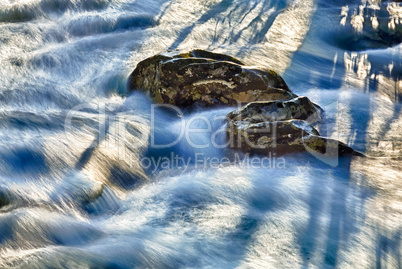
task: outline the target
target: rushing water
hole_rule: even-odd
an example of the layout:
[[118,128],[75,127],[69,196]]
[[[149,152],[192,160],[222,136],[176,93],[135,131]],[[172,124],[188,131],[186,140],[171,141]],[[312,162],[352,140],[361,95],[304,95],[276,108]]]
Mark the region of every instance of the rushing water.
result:
[[[172,268],[183,267],[234,268],[402,268],[402,114],[401,109],[402,75],[402,8],[400,3],[382,1],[265,0],[0,0],[0,268]],[[153,106],[149,99],[140,93],[127,94],[126,85],[127,77],[141,59],[169,49],[187,50],[201,48],[236,56],[248,64],[269,67],[281,73],[292,90],[299,95],[306,95],[325,109],[326,125],[321,127],[326,136],[338,139],[374,158],[342,158],[336,163],[329,164],[309,154],[253,158],[258,165],[223,159],[228,153],[220,145],[225,144],[223,116],[233,109],[227,108],[181,112]],[[157,148],[162,144],[172,144],[164,148]],[[205,130],[201,132],[191,131],[196,128]]]

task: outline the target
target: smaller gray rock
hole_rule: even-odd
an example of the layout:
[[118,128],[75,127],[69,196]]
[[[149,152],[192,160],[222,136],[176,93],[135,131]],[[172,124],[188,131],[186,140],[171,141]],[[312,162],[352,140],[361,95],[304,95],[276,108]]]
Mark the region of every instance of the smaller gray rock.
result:
[[255,123],[244,121],[228,120],[227,135],[229,142],[229,146],[234,149],[240,149],[246,152],[257,153],[263,154],[267,152],[273,151],[282,153],[296,151],[300,151],[300,146],[303,147],[301,140],[304,136],[313,135],[319,135],[318,132],[305,121],[297,120],[275,121],[266,121]]
[[319,133],[311,124],[321,120],[322,110],[320,107],[314,104],[306,97],[299,97],[286,101],[279,101],[257,102],[250,103],[239,109],[232,112],[227,115],[227,137],[229,141],[229,147],[233,149],[238,149],[250,153],[267,155],[271,152],[282,154],[293,152],[312,151],[331,156],[340,155],[361,155],[340,141],[322,137]]
[[227,119],[237,121],[246,121],[252,123],[270,121],[268,122],[277,121],[289,120],[294,119],[305,120],[311,123],[320,121],[322,117],[322,109],[318,105],[314,104],[305,96],[301,96],[287,101],[271,101],[253,102],[248,104],[243,107],[228,114]]
[[362,155],[340,141],[323,137],[320,136],[317,130],[312,127],[308,122],[300,120],[289,120],[285,121],[277,121],[253,123],[245,121],[229,121],[227,129],[227,137],[229,141],[229,147],[233,149],[238,149],[247,152],[257,154],[267,155],[271,152],[282,154],[309,150],[323,154],[340,156],[347,155]]

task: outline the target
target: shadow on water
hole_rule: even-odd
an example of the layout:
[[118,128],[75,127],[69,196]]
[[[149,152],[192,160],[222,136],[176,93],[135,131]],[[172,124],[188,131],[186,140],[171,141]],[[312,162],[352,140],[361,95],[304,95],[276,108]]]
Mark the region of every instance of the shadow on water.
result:
[[[239,29],[240,25],[249,14],[258,8],[259,2],[250,3],[246,1],[241,1],[234,3],[232,1],[224,0],[213,6],[194,23],[182,30],[174,42],[169,48],[169,50],[176,49],[191,33],[196,26],[207,22],[212,19],[216,19],[216,27],[211,46],[218,42],[220,36],[224,36],[227,34],[222,32],[217,32],[217,27],[219,23],[228,23],[230,29],[230,32],[223,42],[225,44],[237,43],[241,37],[243,32],[247,30],[253,31],[253,33],[248,41],[249,44],[254,44],[262,42],[265,40],[265,36],[272,25],[275,19],[287,6],[287,1],[283,0],[264,0],[261,4],[261,8],[253,20],[247,25]],[[264,22],[262,17],[272,10],[272,13]],[[228,10],[228,15],[223,16],[222,14]],[[222,28],[221,31],[227,30],[227,28]]]
[[386,232],[380,230],[378,233],[376,247],[375,251],[376,253],[376,266],[375,268],[379,269],[384,268],[388,265],[389,261],[388,259],[391,258],[389,254],[391,253],[394,257],[396,263],[392,263],[394,264],[395,268],[402,269],[402,257],[401,252],[402,244],[401,246],[402,238],[400,231],[391,237],[382,234]]
[[323,182],[319,180],[313,180],[312,184],[308,193],[310,193],[310,197],[308,201],[309,217],[308,223],[306,227],[300,231],[300,235],[298,237],[297,242],[300,246],[300,253],[303,260],[303,268],[308,266],[309,262],[317,247],[316,242],[318,235],[320,224],[320,217],[324,206],[321,200],[322,197],[326,197],[328,194],[326,188],[322,186]]
[[[99,129],[95,138],[89,147],[82,153],[77,162],[75,166],[75,170],[82,170],[88,163],[98,148],[101,143],[106,139],[109,131],[110,126],[116,123],[116,116],[107,116],[103,124],[99,126]],[[114,164],[110,169],[110,179],[114,179],[114,182],[118,187],[130,189],[137,185],[136,183],[140,182],[144,179],[139,177],[137,178],[135,174],[128,174],[120,168],[118,164]],[[152,17],[147,17],[147,20],[158,23],[170,5],[166,5],[167,0],[162,0],[159,5],[159,9],[152,10],[153,14],[156,14]],[[125,8],[131,9],[131,4]],[[134,6],[139,3],[133,3]]]
[[[331,267],[339,267],[340,251],[345,248],[345,244],[352,233],[358,232],[360,224],[357,218],[365,219],[364,204],[370,195],[368,190],[357,187],[352,178],[350,163],[351,159],[341,159],[338,168],[330,168],[334,182],[329,202],[330,213],[329,228],[325,238],[325,246],[322,264]],[[311,46],[316,46],[322,42],[315,39],[325,36],[321,29],[312,27],[306,37],[305,44],[293,56],[291,66],[285,71],[284,78],[291,86],[299,83],[302,77],[306,88],[317,87],[321,89],[328,89],[337,91],[338,101],[340,97],[340,91],[351,72],[357,76],[358,68],[358,59],[352,62],[352,70],[347,70],[344,54],[349,53],[339,48],[333,48],[326,50],[326,57],[313,54]],[[401,65],[401,58],[391,60],[383,56],[380,62],[375,60],[376,54],[369,51],[367,58],[367,62],[372,62],[370,70],[364,79],[364,92],[370,94],[380,91],[383,86],[376,80],[379,74],[395,82],[395,94],[389,91],[385,93],[395,101],[393,109],[393,116],[386,121],[385,127],[379,136],[383,137],[390,129],[390,125],[400,117],[401,107],[398,102],[400,95],[396,85],[400,78],[399,71],[389,72],[388,65],[384,65],[384,61],[394,65],[398,71]],[[298,237],[298,241],[303,259],[303,268],[307,268],[311,262],[312,254],[317,250],[317,232],[320,225],[319,221],[323,207],[319,200],[327,194],[324,183],[328,186],[329,181],[323,182],[315,180],[310,190],[309,211],[309,221],[306,228]],[[360,95],[353,93],[351,99],[347,101],[350,108],[350,132],[347,139],[348,145],[365,152],[368,142],[366,138],[372,111],[372,104],[369,98],[362,100]],[[390,255],[398,261],[397,268],[401,268],[400,245],[400,232],[393,238],[383,235],[384,231],[379,230],[377,236],[378,240],[376,252],[376,262],[377,268],[382,268],[382,261]],[[318,8],[312,19],[312,25],[321,25],[323,13]],[[353,204],[348,198],[350,193],[358,197],[360,204]],[[327,7],[326,1],[318,1],[318,7]],[[338,20],[339,14],[329,14]],[[362,52],[359,56],[366,53]]]
[[[336,169],[332,172],[336,181],[335,188],[333,188],[330,200],[330,222],[326,240],[326,248],[325,252],[324,263],[331,266],[336,267],[339,259],[339,252],[341,248],[341,243],[347,241],[350,233],[354,230],[355,220],[347,212],[348,205],[346,203],[349,190],[350,174],[350,166],[351,158],[341,160],[339,169]],[[344,181],[336,180],[342,178],[343,177]]]
[[[278,15],[285,9],[287,5],[287,1],[279,0],[266,0],[262,2],[262,8],[251,22],[247,25],[239,30],[238,29],[239,25],[232,25],[231,20],[234,16],[234,21],[238,21],[235,13],[240,13],[241,15],[238,24],[241,24],[248,14],[257,9],[258,3],[259,2],[255,2],[253,6],[250,7],[248,3],[243,3],[243,6],[238,5],[231,10],[228,16],[221,20],[229,20],[229,24],[232,28],[231,32],[229,36],[223,43],[234,43],[238,42],[241,37],[243,32],[247,30],[252,30],[253,34],[249,40],[247,44],[255,44],[263,42],[266,34],[272,25]],[[269,16],[264,22],[262,18],[272,10],[272,12]],[[216,42],[218,38],[214,38],[214,42]],[[259,27],[260,23],[263,26]],[[239,12],[238,10],[242,10]]]
[[173,43],[169,48],[168,50],[172,50],[177,48],[186,38],[193,30],[196,26],[197,24],[201,24],[206,22],[212,18],[216,17],[220,14],[227,10],[231,5],[233,1],[229,0],[224,0],[210,8],[207,12],[200,17],[196,22],[182,30],[181,31],[179,35]]
[[45,17],[50,14],[55,15],[61,15],[69,11],[77,10],[86,11],[93,11],[105,9],[109,4],[109,0],[87,0],[77,1],[55,0],[44,0],[40,1],[34,1],[23,3],[16,3],[8,6],[6,5],[2,7],[2,10],[0,10],[0,22],[7,22],[16,23],[30,21],[41,17]]
[[[365,80],[365,87],[369,93],[374,93],[378,91],[382,91],[381,93],[388,97],[393,103],[392,108],[392,116],[388,117],[385,123],[377,135],[379,139],[376,146],[379,147],[379,143],[386,135],[391,129],[391,125],[400,118],[402,111],[402,89],[399,88],[398,84],[401,80],[401,76],[402,58],[393,56],[391,60],[387,60],[388,64],[384,66],[384,58],[382,62],[378,62],[378,57],[374,56],[368,55],[367,60],[372,63],[372,67],[370,71]],[[385,86],[381,84],[380,80],[383,75],[395,85],[390,85],[391,87]],[[394,66],[393,70],[389,70],[388,67],[392,65]],[[392,144],[396,141],[385,141]],[[392,86],[394,86],[394,91],[392,92]]]
[[[340,251],[345,249],[351,236],[359,232],[359,227],[363,224],[365,217],[364,209],[365,203],[373,193],[363,187],[357,186],[355,182],[351,179],[350,166],[353,159],[350,157],[341,157],[337,167],[331,167],[316,160],[312,160],[312,169],[316,166],[317,170],[312,170],[313,175],[313,179],[309,188],[309,197],[308,201],[309,219],[307,225],[299,231],[297,238],[297,242],[300,247],[300,254],[303,260],[302,268],[308,268],[313,264],[315,265],[320,264],[325,267],[338,268],[340,257]],[[323,227],[323,220],[328,217],[329,221],[328,229],[325,233]],[[324,178],[322,173],[325,169]],[[320,252],[324,256],[318,255]],[[318,257],[323,260],[317,260]]]
[[82,153],[75,166],[76,171],[77,170],[82,170],[89,161],[91,157],[100,144],[104,141],[108,133],[111,122],[112,120],[112,125],[116,118],[107,116],[103,124],[101,125],[96,137],[95,138],[89,147]]
[[[145,182],[144,176],[139,172],[127,165],[126,160],[118,160],[110,159],[108,155],[104,155],[100,150],[101,145],[103,141],[109,142],[109,139],[116,139],[117,134],[110,131],[111,126],[118,124],[118,117],[114,115],[107,115],[102,125],[100,125],[95,138],[89,147],[85,149],[76,163],[75,168],[78,171],[83,170],[91,162],[96,162],[100,166],[107,166],[105,168],[108,175],[107,181],[122,190],[128,190],[139,186]],[[125,145],[119,145],[119,147],[125,147]],[[92,158],[97,154],[98,158]]]
[[[302,77],[304,88],[316,88],[334,90],[338,96],[337,100],[340,107],[344,107],[345,102],[349,110],[350,122],[341,123],[349,125],[350,131],[344,141],[358,150],[363,152],[370,147],[370,143],[377,143],[373,148],[379,148],[379,144],[391,129],[391,125],[400,118],[401,110],[402,91],[399,87],[402,60],[396,48],[385,49],[374,42],[364,42],[369,50],[362,50],[354,52],[355,43],[363,42],[359,40],[376,34],[370,22],[374,11],[368,9],[367,5],[363,8],[365,20],[363,32],[359,34],[347,22],[346,26],[339,25],[339,11],[343,4],[338,4],[339,8],[320,10],[319,8],[313,17],[312,26],[301,49],[294,54],[290,66],[283,76],[290,86],[299,84]],[[372,99],[378,96],[384,97],[393,102],[392,115],[386,119],[382,129],[376,136],[378,141],[367,140],[368,136],[369,126],[376,103]],[[360,88],[362,92],[366,94],[368,98],[362,98],[359,94],[353,93],[345,100],[341,97],[340,92],[349,87],[353,89]],[[347,47],[342,46],[332,39],[341,38],[342,35],[353,35],[353,42]],[[386,9],[386,4],[381,4],[380,9],[385,17],[380,20],[384,25],[391,16]],[[349,7],[349,15],[363,7],[356,3]],[[316,25],[322,25],[324,21],[335,25],[327,31]],[[326,8],[329,4],[319,1],[318,6]],[[329,22],[322,18],[327,14],[333,19]],[[393,145],[396,141],[386,141],[388,145]],[[317,46],[326,46],[325,52]],[[338,113],[348,113],[338,109]],[[387,29],[391,34],[394,31]],[[333,34],[338,32],[342,34]]]
[[[354,221],[347,213],[346,197],[348,193],[348,186],[350,179],[350,159],[340,159],[340,165],[335,168],[327,167],[332,170],[329,174],[329,178],[319,180],[320,176],[313,176],[313,180],[308,192],[310,197],[308,201],[309,219],[306,227],[301,230],[297,237],[297,242],[300,247],[300,254],[303,260],[302,268],[307,268],[313,261],[315,252],[321,251],[323,254],[323,261],[316,261],[320,264],[332,267],[336,267],[338,262],[338,256],[341,242],[347,239],[348,235],[353,229]],[[343,58],[339,56],[337,51],[328,51],[326,57],[308,52],[305,48],[308,44],[304,43],[300,49],[294,53],[291,64],[284,74],[284,78],[290,85],[298,83],[302,77],[306,87],[318,87],[322,89],[339,89],[342,85],[343,80],[345,73],[343,66]],[[329,228],[327,233],[324,237],[325,243],[325,249],[318,249],[320,228],[322,225],[321,219],[325,210],[322,197],[326,197],[330,195],[329,203],[330,217]],[[322,13],[317,9],[312,18],[311,26],[321,22]],[[304,42],[316,39],[317,33],[310,28],[307,34]],[[330,130],[325,129],[320,133],[325,137]],[[319,0],[318,7],[322,1]],[[331,186],[332,184],[334,188],[327,188]]]
[[[310,197],[308,202],[309,210],[309,220],[305,229],[299,234],[297,242],[300,246],[300,253],[303,259],[303,267],[308,266],[313,255],[317,250],[321,214],[324,209],[321,199],[329,195],[329,228],[325,237],[325,247],[321,250],[324,254],[322,264],[332,267],[337,267],[339,262],[339,253],[351,234],[358,232],[357,221],[348,211],[357,212],[359,217],[363,215],[364,202],[369,194],[364,190],[359,190],[351,181],[350,158],[342,158],[338,167],[330,169],[330,178],[323,180],[314,180],[310,189]],[[311,54],[300,49],[293,56],[291,65],[284,75],[285,80],[296,83],[302,78],[309,85],[325,89],[341,89],[346,74],[343,54],[336,50],[326,57]],[[256,188],[250,196],[247,212],[242,216],[239,224],[229,237],[237,243],[229,247],[231,253],[236,253],[240,260],[247,254],[247,247],[251,244],[253,236],[258,230],[262,222],[262,216],[277,208],[275,187],[276,182],[267,189]],[[262,42],[265,36],[279,12],[284,8],[283,1],[265,1],[263,10],[247,27],[254,28],[263,12],[274,6],[278,9],[265,23],[261,30],[257,31],[250,42],[255,43]],[[197,22],[183,30],[169,49],[175,49],[185,40],[197,23],[204,23],[208,20],[224,12],[229,6],[228,1],[223,1],[201,17]],[[356,131],[355,135],[359,138],[358,142],[365,146],[366,142],[364,138],[367,130],[369,115],[361,115],[361,110],[351,110],[351,129]],[[347,204],[347,197],[355,191],[360,198],[359,202],[352,204]],[[320,23],[321,13],[314,13],[311,24]],[[230,37],[231,41],[237,41],[240,37],[240,32],[236,33],[232,30]],[[370,112],[370,102],[366,102],[358,108]],[[310,31],[305,39],[314,39],[318,34]],[[358,97],[353,97],[350,104],[361,103]],[[327,189],[333,185],[331,194]],[[244,9],[245,17],[248,10]],[[361,151],[366,148],[357,148]],[[230,13],[235,12],[231,9]],[[256,8],[255,4],[252,8]]]
[[20,146],[4,152],[0,152],[0,162],[4,165],[5,171],[2,171],[6,174],[10,173],[16,175],[45,174],[50,171],[49,166],[44,155],[42,146],[35,145],[37,146]]
[[234,244],[228,244],[228,253],[234,253],[239,261],[244,261],[248,252],[248,248],[252,246],[253,241],[253,237],[257,233],[259,228],[265,223],[267,214],[274,211],[279,208],[278,201],[284,201],[284,199],[278,191],[278,187],[281,179],[269,177],[268,173],[266,177],[254,180],[253,185],[253,191],[249,194],[249,198],[246,202],[247,206],[246,212],[242,216],[238,225],[235,227],[233,232],[227,235],[228,239],[229,240],[234,242]]
[[268,0],[263,3],[264,8],[260,11],[259,15],[252,21],[248,27],[253,27],[253,26],[257,21],[258,23],[259,18],[264,15],[264,13],[268,12],[268,8],[269,9],[275,8],[273,12],[265,22],[261,28],[254,36],[250,41],[253,44],[260,43],[264,41],[265,40],[265,36],[268,31],[272,25],[278,14],[279,15],[286,7],[287,1],[281,0]]

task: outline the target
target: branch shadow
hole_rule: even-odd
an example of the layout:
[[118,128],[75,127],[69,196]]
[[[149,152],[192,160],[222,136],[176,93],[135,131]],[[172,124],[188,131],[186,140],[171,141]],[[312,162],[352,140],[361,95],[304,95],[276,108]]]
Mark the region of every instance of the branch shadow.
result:
[[[321,266],[335,268],[339,267],[340,257],[340,251],[346,248],[345,243],[351,235],[359,232],[361,226],[358,219],[353,216],[365,219],[365,203],[374,192],[358,186],[354,180],[351,168],[352,159],[341,158],[338,168],[329,168],[336,183],[329,200],[330,213],[329,228],[325,236],[325,248],[321,250],[324,254]],[[344,86],[345,80],[348,76],[344,59],[345,50],[330,46],[325,57],[311,53],[311,46],[321,42],[315,40],[326,36],[321,32],[310,30],[306,37],[305,46],[310,46],[310,50],[303,47],[293,55],[292,62],[289,68],[285,71],[284,77],[290,86],[300,83],[300,77],[304,80],[305,87],[334,90],[338,100],[340,96],[340,89]],[[399,102],[401,98],[397,83],[400,79],[401,58],[396,59],[393,55],[390,60],[387,55],[380,56],[370,51],[366,60],[371,63],[371,68],[363,80],[364,92],[368,94],[377,93],[383,87],[377,79],[380,74],[395,82],[395,88],[388,89],[387,95],[394,101],[393,108],[393,115],[386,120],[385,126],[378,135],[383,138],[391,128],[391,124],[400,117],[401,109]],[[303,260],[302,269],[310,266],[313,253],[318,251],[319,242],[317,242],[318,230],[320,226],[319,220],[322,215],[323,206],[319,198],[329,194],[325,190],[325,185],[318,189],[319,181],[314,181],[310,189],[309,210],[309,221],[306,227],[299,235],[297,241],[300,247],[300,253]],[[360,95],[354,94],[350,99],[350,110],[349,114],[351,131],[348,138],[348,144],[361,151],[365,151],[368,143],[367,136],[373,105],[369,98],[362,100]],[[395,268],[401,268],[401,259],[400,232],[392,238],[382,235],[383,231],[378,231],[376,251],[376,268],[384,267],[383,260],[389,255],[393,256],[398,262]],[[318,8],[312,19],[312,25],[321,23],[321,15]],[[350,193],[354,195],[360,200],[357,204],[352,204],[347,199]],[[353,72],[357,75],[358,69],[356,61],[349,72]],[[326,1],[318,1],[318,7],[327,7]],[[384,61],[394,66],[394,70],[390,71]],[[361,56],[366,52],[360,52]]]
[[176,39],[170,46],[168,49],[169,50],[177,49],[178,47],[187,37],[190,34],[197,24],[201,24],[206,22],[212,18],[216,17],[220,14],[227,10],[232,3],[232,1],[230,0],[224,0],[210,8],[207,12],[200,17],[196,22],[182,30],[179,35]]

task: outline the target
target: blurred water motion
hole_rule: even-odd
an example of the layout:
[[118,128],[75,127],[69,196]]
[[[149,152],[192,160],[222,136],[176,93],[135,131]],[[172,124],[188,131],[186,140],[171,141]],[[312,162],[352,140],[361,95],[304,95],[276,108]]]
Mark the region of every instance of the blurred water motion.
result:
[[[249,268],[402,268],[401,223],[402,216],[401,167],[402,146],[401,77],[402,5],[396,1],[250,0],[175,0],[73,0],[5,0],[0,5],[0,268],[132,268],[136,267],[169,268],[184,267]],[[125,80],[138,62],[157,53],[172,49],[187,50],[201,48],[232,55],[251,65],[261,65],[279,71],[295,94],[307,96],[325,109],[325,124],[319,126],[321,132],[376,158],[339,159],[339,167],[333,168],[307,154],[284,156],[286,167],[240,167],[234,163],[198,170],[191,161],[188,168],[146,169],[141,165],[143,158],[156,159],[175,155],[194,159],[197,153],[209,158],[226,156],[225,149],[210,147],[196,150],[185,139],[164,150],[150,148],[151,137],[160,143],[174,140],[183,121],[201,117],[213,122],[210,131],[190,136],[199,143],[208,143],[212,132],[224,127],[224,121],[215,119],[225,115],[231,109],[215,109],[187,113],[181,118],[162,109],[152,110],[150,100],[139,92],[127,96]],[[203,123],[195,121],[193,127],[204,128]]]

